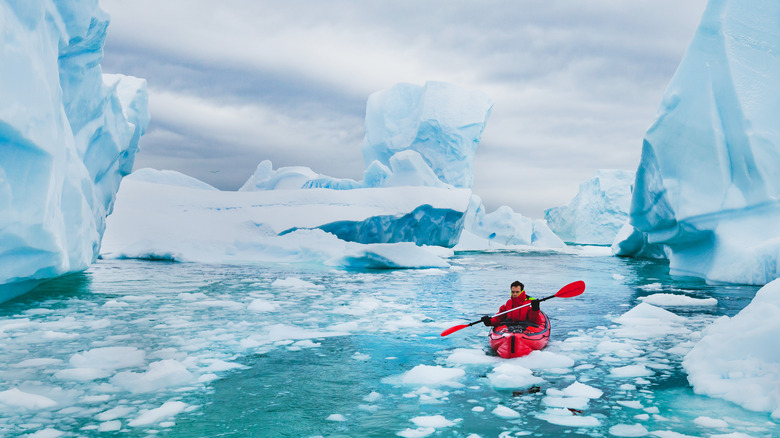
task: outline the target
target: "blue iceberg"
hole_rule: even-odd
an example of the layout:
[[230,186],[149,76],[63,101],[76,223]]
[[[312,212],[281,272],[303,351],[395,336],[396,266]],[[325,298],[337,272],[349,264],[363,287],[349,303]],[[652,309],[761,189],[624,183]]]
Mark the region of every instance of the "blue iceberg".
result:
[[145,80],[126,76],[102,74],[100,63],[109,17],[98,5],[98,1],[60,2],[29,0],[22,2],[1,1],[3,32],[0,42],[0,96],[0,207],[3,212],[0,222],[0,302],[22,294],[44,280],[68,273],[86,269],[97,257],[106,217],[110,212],[122,177],[131,171],[139,140],[149,121]]
[[671,273],[703,277],[711,281],[763,285],[778,277],[780,248],[780,181],[777,177],[780,166],[780,123],[780,82],[776,74],[780,69],[780,35],[777,31],[780,3],[764,0],[750,5],[738,1],[713,0],[708,5],[696,34],[664,96],[656,119],[645,136],[630,209],[630,223],[638,232],[625,232],[614,245],[617,255],[633,256],[635,250],[651,245],[661,245],[669,257]]

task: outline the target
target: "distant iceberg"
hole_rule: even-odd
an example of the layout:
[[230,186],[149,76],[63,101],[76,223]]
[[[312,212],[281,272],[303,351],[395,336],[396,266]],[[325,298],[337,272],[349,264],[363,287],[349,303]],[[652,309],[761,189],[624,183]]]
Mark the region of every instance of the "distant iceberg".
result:
[[599,170],[594,178],[580,185],[578,194],[565,206],[552,208],[545,211],[545,220],[552,231],[564,241],[572,243],[602,245],[611,245],[620,230],[628,219],[628,214],[631,198],[631,185],[634,179],[634,172],[622,170]]
[[109,19],[96,0],[77,2],[50,2],[38,0],[0,1],[3,35],[0,40],[0,97],[0,207],[3,213],[0,217],[0,302],[24,293],[45,279],[85,269],[97,258],[106,217],[110,212],[122,177],[131,171],[139,140],[149,121],[145,80],[119,75],[103,75],[101,70],[102,50]]
[[[648,244],[665,246],[672,274],[700,276],[711,281],[760,285],[768,283],[780,275],[780,137],[780,57],[780,35],[777,31],[780,3],[767,0],[748,4],[727,0],[711,0],[706,8],[700,26],[664,96],[656,119],[645,136],[630,209],[630,222]],[[631,256],[640,245],[616,243],[617,254]],[[623,236],[639,242],[637,234],[626,232]]]

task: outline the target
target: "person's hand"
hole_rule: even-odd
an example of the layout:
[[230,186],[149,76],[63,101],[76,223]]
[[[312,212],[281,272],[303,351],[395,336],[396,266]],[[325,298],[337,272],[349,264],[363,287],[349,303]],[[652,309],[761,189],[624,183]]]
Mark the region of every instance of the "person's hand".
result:
[[540,301],[535,299],[536,300],[532,300],[531,306],[531,310],[534,311],[539,311],[540,309]]
[[481,320],[485,326],[491,326],[491,317],[487,315],[486,315],[482,317]]

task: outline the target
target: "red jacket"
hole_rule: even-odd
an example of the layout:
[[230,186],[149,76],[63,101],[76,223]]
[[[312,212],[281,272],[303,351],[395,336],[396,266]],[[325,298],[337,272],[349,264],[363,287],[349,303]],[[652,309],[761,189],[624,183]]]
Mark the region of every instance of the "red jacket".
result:
[[540,324],[540,320],[539,311],[532,311],[530,305],[531,301],[526,295],[524,291],[519,297],[510,298],[505,304],[501,306],[498,313],[527,304],[529,305],[523,308],[498,316],[491,319],[491,325],[496,326],[506,322],[517,322],[528,321],[535,324]]

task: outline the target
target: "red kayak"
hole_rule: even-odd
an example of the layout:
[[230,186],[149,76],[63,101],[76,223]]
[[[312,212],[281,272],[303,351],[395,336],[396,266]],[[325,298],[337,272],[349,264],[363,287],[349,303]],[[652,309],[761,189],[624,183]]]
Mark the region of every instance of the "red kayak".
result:
[[535,350],[540,350],[546,346],[549,340],[550,334],[550,323],[547,315],[540,311],[540,319],[542,320],[540,325],[524,323],[501,325],[493,327],[489,335],[490,347],[500,356],[504,358],[512,358],[524,356]]

